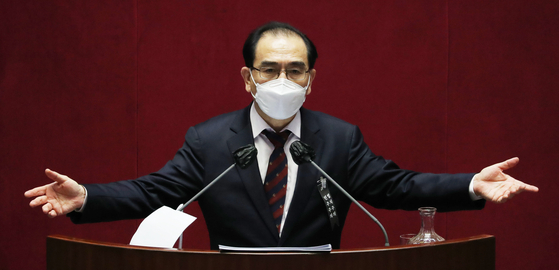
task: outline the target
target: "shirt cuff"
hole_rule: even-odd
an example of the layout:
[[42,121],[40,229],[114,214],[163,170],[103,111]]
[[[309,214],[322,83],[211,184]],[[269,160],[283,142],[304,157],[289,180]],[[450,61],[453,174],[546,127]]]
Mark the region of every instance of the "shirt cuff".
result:
[[83,185],[81,185],[84,190],[85,194],[84,203],[83,201],[82,207],[81,207],[78,209],[73,210],[76,212],[82,212],[84,210],[87,200],[88,195],[87,190]]
[[[476,200],[484,199],[482,197],[475,194],[473,187],[473,177],[469,185],[469,192],[470,198],[474,201],[478,201]],[[85,203],[84,204],[85,206]]]

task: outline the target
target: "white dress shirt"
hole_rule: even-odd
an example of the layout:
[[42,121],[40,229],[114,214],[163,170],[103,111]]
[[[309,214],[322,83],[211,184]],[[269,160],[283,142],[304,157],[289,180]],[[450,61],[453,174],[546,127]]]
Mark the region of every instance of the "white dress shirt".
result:
[[[284,226],[285,221],[289,211],[289,207],[293,197],[297,178],[298,166],[292,159],[289,149],[293,142],[300,139],[301,133],[301,120],[300,113],[297,112],[294,119],[283,129],[280,131],[288,130],[291,132],[284,146],[284,151],[286,154],[288,165],[288,172],[285,202],[280,230],[280,236]],[[262,118],[257,112],[254,103],[251,105],[250,118],[255,146],[258,152],[257,156],[257,160],[262,182],[264,185],[268,165],[270,156],[275,148],[268,138],[261,132],[265,129],[275,132]]]

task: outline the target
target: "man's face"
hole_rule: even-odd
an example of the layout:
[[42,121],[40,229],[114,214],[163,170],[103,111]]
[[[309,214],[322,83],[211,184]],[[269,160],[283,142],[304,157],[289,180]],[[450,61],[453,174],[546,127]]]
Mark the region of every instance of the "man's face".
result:
[[[256,45],[255,57],[253,66],[258,69],[265,67],[271,67],[286,70],[295,67],[299,68],[303,67],[305,71],[309,69],[306,46],[303,40],[297,35],[271,34],[264,34]],[[269,81],[260,77],[258,70],[251,70],[247,67],[244,67],[241,72],[245,81],[245,85],[246,91],[255,95],[256,93],[256,87],[249,76],[251,72],[255,82],[260,84]],[[311,69],[303,81],[294,81],[303,87],[309,85],[306,95],[310,94],[311,90],[309,79],[310,76],[311,83],[314,78],[316,70]],[[279,78],[286,78],[285,72],[281,72]]]

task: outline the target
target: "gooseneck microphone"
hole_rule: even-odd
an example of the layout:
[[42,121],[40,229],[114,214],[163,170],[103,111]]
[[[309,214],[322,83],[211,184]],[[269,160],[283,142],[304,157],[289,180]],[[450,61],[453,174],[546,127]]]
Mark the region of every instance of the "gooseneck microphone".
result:
[[[253,163],[257,156],[257,150],[254,145],[249,144],[239,148],[232,153],[236,162],[234,163],[218,176],[199,192],[187,202],[178,206],[177,211],[183,211],[183,209],[198,198],[202,194],[214,184],[219,180],[228,172],[233,169],[237,165],[243,169],[247,168],[249,165]],[[183,234],[181,233],[178,243],[178,248],[182,249],[183,238]]]
[[290,151],[293,159],[296,164],[300,165],[303,163],[310,163],[315,167],[335,186],[354,203],[362,210],[375,222],[376,222],[381,229],[384,235],[385,239],[385,246],[389,246],[389,242],[388,237],[386,231],[380,222],[371,214],[357,201],[347,192],[335,181],[312,160],[316,157],[314,149],[309,145],[300,141],[296,141],[291,144]]
[[235,162],[218,176],[199,192],[187,202],[185,204],[178,207],[176,211],[181,211],[187,206],[194,201],[208,189],[219,180],[228,172],[236,166],[236,165],[243,169],[247,168],[249,165],[253,163],[256,158],[257,154],[257,150],[254,145],[250,144],[249,145],[243,146],[239,148],[232,153],[234,157]]

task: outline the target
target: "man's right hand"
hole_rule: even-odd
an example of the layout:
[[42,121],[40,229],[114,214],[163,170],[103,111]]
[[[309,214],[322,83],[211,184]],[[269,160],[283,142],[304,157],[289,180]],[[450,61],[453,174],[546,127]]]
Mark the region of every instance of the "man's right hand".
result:
[[34,188],[25,192],[25,197],[30,198],[36,197],[30,202],[30,207],[34,207],[42,205],[42,211],[51,218],[61,215],[64,215],[74,210],[82,207],[85,199],[85,188],[70,178],[48,169],[45,169],[45,175],[55,182],[46,185]]

